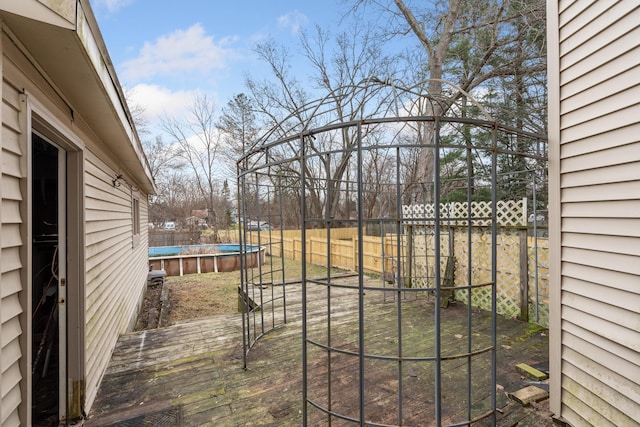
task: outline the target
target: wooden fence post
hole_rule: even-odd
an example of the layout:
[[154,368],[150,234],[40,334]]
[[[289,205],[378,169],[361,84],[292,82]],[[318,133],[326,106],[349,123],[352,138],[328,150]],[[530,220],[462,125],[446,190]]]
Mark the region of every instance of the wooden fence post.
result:
[[413,287],[413,273],[412,269],[413,265],[413,261],[414,237],[414,229],[413,225],[407,225],[407,254],[405,270],[403,273],[404,275],[401,280],[404,286]]
[[352,237],[352,271],[356,271],[357,263],[357,239],[356,237]]
[[528,280],[529,276],[528,271],[528,264],[529,260],[528,249],[528,233],[526,228],[519,229],[520,263],[520,319],[529,322],[528,314],[529,310],[528,305],[528,291],[529,285]]

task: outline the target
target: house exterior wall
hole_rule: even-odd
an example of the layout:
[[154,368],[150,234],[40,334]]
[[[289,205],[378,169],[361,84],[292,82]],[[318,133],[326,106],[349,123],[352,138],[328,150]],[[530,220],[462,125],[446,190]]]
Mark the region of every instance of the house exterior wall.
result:
[[[79,234],[68,242],[69,249],[80,255],[78,260],[69,258],[68,263],[78,263],[80,283],[68,283],[69,290],[73,287],[75,294],[69,296],[69,325],[69,339],[81,344],[75,354],[69,353],[69,401],[81,399],[75,415],[79,415],[82,408],[88,414],[119,334],[132,329],[142,300],[148,268],[148,195],[121,166],[122,162],[96,135],[92,128],[83,120],[82,111],[73,111],[42,70],[34,67],[33,60],[8,27],[0,21],[3,30],[0,45],[0,68],[2,107],[0,114],[2,129],[0,137],[0,270],[0,426],[29,425],[31,407],[30,268],[30,213],[29,142],[35,116],[58,134],[68,151],[68,157],[80,159],[77,166],[79,181],[68,183],[67,197],[78,197],[79,212],[67,212],[68,228]],[[140,214],[139,235],[133,236],[133,198],[138,199]],[[136,188],[132,189],[126,184],[115,187],[111,181],[120,173]],[[75,329],[80,336],[74,337]]]
[[637,1],[548,1],[550,190],[550,222],[552,302],[550,345],[551,377],[551,407],[555,414],[573,425],[638,425],[640,421],[640,6]]
[[101,379],[119,335],[134,328],[135,317],[130,315],[137,312],[140,304],[148,270],[148,256],[147,197],[143,196],[140,201],[142,230],[140,242],[133,248],[132,231],[131,190],[124,184],[117,188],[112,187],[113,170],[94,153],[88,152],[86,158],[85,206],[86,212],[86,321],[87,406],[93,402]]
[[23,103],[16,89],[3,80],[2,85],[2,127],[0,139],[0,147],[2,151],[0,155],[1,180],[0,185],[0,426],[19,425],[19,407],[22,400],[22,390],[25,386],[23,381],[25,364],[20,361],[25,355],[22,337],[25,324],[21,324],[21,319],[24,309],[20,294],[25,286],[22,274],[25,263],[22,255],[24,246],[23,235],[21,228],[23,218],[20,208],[23,197],[21,182],[24,178],[23,169],[24,147],[20,142],[24,129],[21,114]]

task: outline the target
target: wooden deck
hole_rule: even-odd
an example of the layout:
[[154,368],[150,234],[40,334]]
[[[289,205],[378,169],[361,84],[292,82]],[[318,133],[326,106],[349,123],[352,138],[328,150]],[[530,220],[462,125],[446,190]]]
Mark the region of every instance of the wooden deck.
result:
[[[287,285],[288,324],[265,335],[250,352],[248,370],[242,370],[242,320],[239,314],[212,317],[163,328],[124,335],[119,340],[86,426],[127,425],[297,426],[302,424],[301,301],[300,284]],[[365,367],[365,413],[368,421],[384,424],[398,425],[398,399],[402,400],[402,426],[433,426],[435,408],[433,394],[434,362],[367,360]],[[374,292],[366,292],[364,341],[366,352],[384,356],[397,354],[399,324],[404,358],[434,354],[433,300],[417,298],[402,300],[402,317],[397,316],[398,304],[392,292]],[[498,425],[525,425],[523,421],[533,420],[531,425],[551,425],[551,418],[540,419],[540,414],[509,401],[505,395],[528,385],[515,368],[518,363],[536,365],[547,361],[548,347],[546,332],[527,323],[498,318],[497,382],[500,391],[497,396],[497,405],[503,413],[498,415]],[[325,351],[309,345],[308,396],[321,405],[332,404],[332,410],[347,416],[358,417],[359,358],[334,352],[329,360]],[[489,408],[490,352],[476,357],[469,364],[465,358],[442,361],[442,423],[459,421],[466,416],[467,387],[471,384],[472,416],[476,416]],[[457,304],[440,311],[442,354],[456,354],[485,347],[490,341],[490,317],[485,313]],[[352,290],[332,288],[331,344],[347,351],[357,349],[358,301]],[[322,286],[309,286],[308,306],[309,338],[322,343],[328,343],[326,312],[327,294]],[[311,427],[328,425],[327,416],[310,407],[308,420]],[[467,322],[470,313],[472,321],[472,340],[467,339]],[[355,425],[334,417],[331,426]],[[327,383],[332,383],[330,400],[327,395]],[[326,376],[331,363],[331,380]],[[401,382],[403,393],[397,393]],[[473,373],[468,381],[468,368]]]

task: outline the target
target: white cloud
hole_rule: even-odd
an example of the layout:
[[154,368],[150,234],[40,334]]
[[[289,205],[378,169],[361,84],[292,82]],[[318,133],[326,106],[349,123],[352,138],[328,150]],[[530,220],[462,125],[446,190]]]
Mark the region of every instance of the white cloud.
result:
[[235,55],[232,49],[226,47],[235,40],[231,38],[224,38],[216,44],[212,36],[208,36],[200,24],[195,24],[186,30],[177,30],[169,34],[158,37],[154,42],[146,42],[140,51],[138,57],[124,62],[121,67],[123,76],[130,81],[138,81],[160,75],[170,75],[193,72],[205,73],[213,69],[223,68],[229,58]]
[[302,26],[303,26],[308,22],[308,18],[303,14],[297,10],[278,17],[278,27],[280,28],[289,30],[293,35],[299,32]]
[[193,102],[196,92],[194,91],[175,91],[156,85],[142,84],[138,84],[128,91],[129,102],[133,105],[138,105],[144,109],[143,116],[148,121],[149,125],[154,126],[159,120],[164,115],[179,117]]
[[96,0],[95,2],[97,6],[106,8],[110,13],[118,12],[116,11],[127,6],[133,2],[133,0]]

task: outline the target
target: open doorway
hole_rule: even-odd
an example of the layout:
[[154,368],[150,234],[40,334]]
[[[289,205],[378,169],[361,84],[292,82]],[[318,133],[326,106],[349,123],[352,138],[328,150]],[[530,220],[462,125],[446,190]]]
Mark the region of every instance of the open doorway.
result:
[[32,425],[37,426],[58,425],[58,421],[65,416],[65,394],[64,390],[66,373],[65,304],[64,276],[66,259],[65,253],[66,239],[65,190],[65,151],[33,132],[32,137],[32,302],[31,310],[32,320],[32,365],[31,369],[32,383]]

